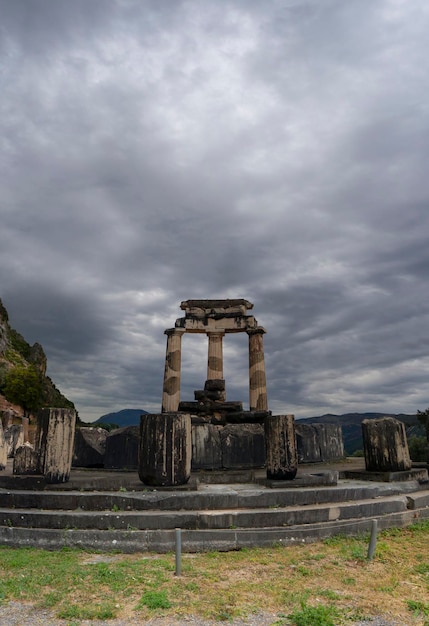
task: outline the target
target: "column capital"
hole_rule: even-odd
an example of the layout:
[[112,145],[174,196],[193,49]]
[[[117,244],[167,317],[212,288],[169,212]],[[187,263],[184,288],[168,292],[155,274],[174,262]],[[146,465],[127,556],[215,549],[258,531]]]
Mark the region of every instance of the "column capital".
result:
[[179,335],[181,336],[182,335],[186,332],[186,330],[182,328],[169,328],[171,329],[166,329],[164,332],[164,334],[168,336]]
[[219,330],[207,330],[206,333],[207,336],[222,336],[222,338],[225,334],[225,330],[221,330],[223,329]]
[[261,335],[266,333],[265,327],[259,326],[258,327],[250,329],[247,329],[246,332],[249,336],[252,335],[261,334]]

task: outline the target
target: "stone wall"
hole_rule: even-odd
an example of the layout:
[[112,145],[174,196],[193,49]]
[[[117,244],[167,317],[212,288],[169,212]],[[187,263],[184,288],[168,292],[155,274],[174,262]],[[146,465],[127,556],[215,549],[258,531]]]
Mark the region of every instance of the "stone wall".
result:
[[342,435],[342,429],[340,425],[334,424],[301,424],[295,421],[296,429],[298,457],[298,462],[302,464],[307,463],[328,462],[344,458],[345,454]]
[[[201,422],[192,424],[192,470],[256,468],[265,466],[265,446],[264,425],[257,423],[219,425]],[[100,467],[104,465],[104,469],[119,469],[136,470],[138,466],[139,426],[131,426],[115,430],[106,435],[105,430],[96,435],[101,429],[89,428],[80,428],[76,432],[73,460],[73,467]],[[320,424],[312,425],[295,423],[297,439],[298,464],[335,461],[345,457],[341,427],[334,424]],[[99,435],[103,440],[97,443]]]
[[104,465],[105,469],[114,469],[137,470],[138,466],[139,436],[139,426],[128,426],[111,431],[108,435],[106,441],[106,447],[104,461]]

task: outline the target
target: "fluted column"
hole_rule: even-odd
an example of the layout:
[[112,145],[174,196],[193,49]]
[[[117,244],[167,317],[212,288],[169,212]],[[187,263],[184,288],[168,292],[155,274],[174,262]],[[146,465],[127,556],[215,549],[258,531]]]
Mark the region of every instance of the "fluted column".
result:
[[223,379],[223,338],[225,333],[222,331],[211,332],[207,332],[208,340],[208,357],[207,380],[216,380]]
[[180,399],[181,358],[181,340],[185,330],[183,329],[174,328],[165,330],[167,337],[167,343],[165,365],[163,390],[162,401],[162,412],[173,412],[178,410]]
[[249,382],[250,410],[268,410],[265,366],[263,342],[263,334],[267,331],[262,327],[258,327],[247,331],[249,338]]

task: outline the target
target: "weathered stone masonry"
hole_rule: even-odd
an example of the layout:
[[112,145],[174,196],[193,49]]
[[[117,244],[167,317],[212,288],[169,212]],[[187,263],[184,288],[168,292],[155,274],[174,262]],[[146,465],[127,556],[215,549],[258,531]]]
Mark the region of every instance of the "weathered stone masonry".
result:
[[181,309],[185,311],[185,317],[176,320],[175,328],[166,330],[167,344],[162,403],[162,412],[179,411],[180,395],[181,361],[181,342],[183,333],[195,333],[206,334],[208,339],[207,381],[223,381],[223,341],[224,335],[229,333],[246,332],[249,338],[249,393],[250,411],[268,411],[263,340],[264,328],[260,326],[252,315],[247,315],[247,311],[253,308],[253,304],[243,299],[229,300],[188,300],[181,303]]

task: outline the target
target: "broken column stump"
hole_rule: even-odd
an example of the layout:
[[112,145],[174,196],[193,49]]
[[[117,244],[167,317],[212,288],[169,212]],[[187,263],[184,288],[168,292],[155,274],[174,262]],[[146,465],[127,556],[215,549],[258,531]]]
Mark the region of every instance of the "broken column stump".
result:
[[6,468],[7,460],[7,445],[4,433],[3,428],[2,422],[0,420],[0,470],[4,470]]
[[191,472],[192,441],[191,434],[191,414],[171,412],[158,414],[143,414],[140,419],[139,478],[145,484],[152,486],[173,486],[186,484],[190,478]]
[[76,410],[61,408],[44,408],[39,411],[37,420],[38,426],[36,438],[36,449],[39,455],[38,468],[38,472],[44,475],[48,483],[60,483],[69,481],[72,460],[74,436],[75,432]]
[[298,467],[297,445],[296,440],[294,417],[293,415],[274,415],[266,417],[264,424],[266,453],[266,471],[268,479],[277,480],[292,480],[296,475]]
[[367,471],[381,471],[385,472],[406,471],[411,469],[412,465],[410,458],[407,440],[406,436],[405,425],[400,421],[390,417],[385,417],[380,419],[363,420],[362,425],[363,442],[366,468]]
[[15,454],[13,462],[13,475],[32,475],[37,473],[38,469],[38,456],[32,444],[27,441],[21,446],[17,448]]
[[7,454],[8,458],[14,458],[16,449],[24,443],[24,438],[23,429],[22,425],[13,424],[4,430],[4,434],[6,442],[7,450]]

